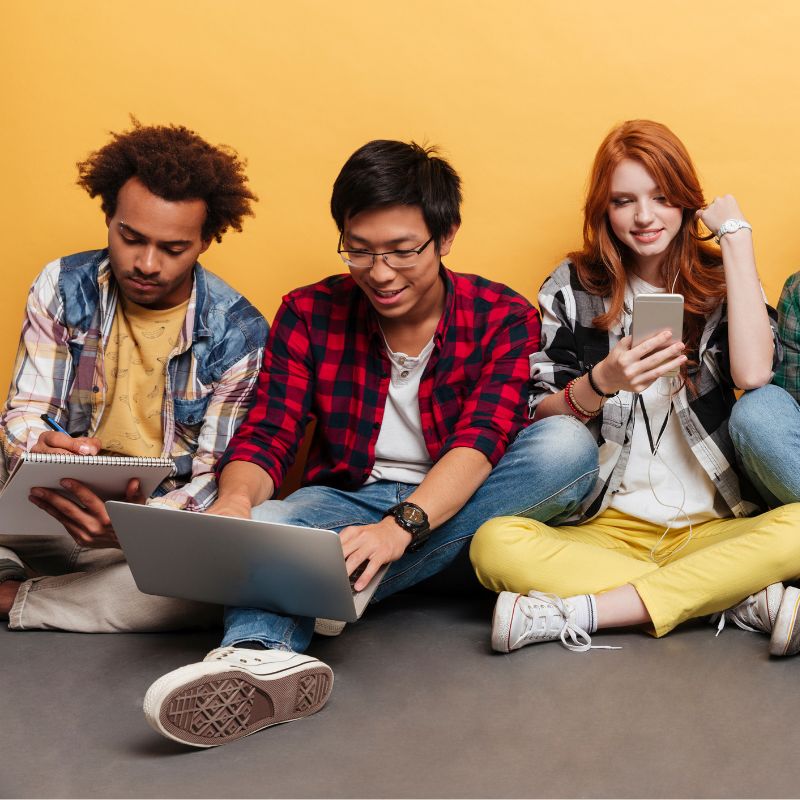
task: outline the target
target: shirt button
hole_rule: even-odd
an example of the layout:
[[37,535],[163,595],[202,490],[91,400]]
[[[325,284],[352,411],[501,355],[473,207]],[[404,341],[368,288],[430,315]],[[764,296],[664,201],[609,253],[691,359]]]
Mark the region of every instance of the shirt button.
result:
[[400,377],[402,378],[406,378],[409,374],[409,372],[408,370],[404,370],[400,373]]
[[95,384],[92,388],[92,392],[95,393],[99,393],[100,390],[98,386],[96,385]]
[[400,365],[404,365],[406,361],[406,360],[405,356],[400,356],[398,359]]

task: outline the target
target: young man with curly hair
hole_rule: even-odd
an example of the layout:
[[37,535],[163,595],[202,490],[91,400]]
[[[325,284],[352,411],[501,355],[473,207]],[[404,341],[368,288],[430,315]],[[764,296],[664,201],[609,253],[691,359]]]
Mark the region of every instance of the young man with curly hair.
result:
[[[126,500],[200,511],[217,496],[213,468],[245,414],[254,390],[269,327],[248,300],[198,264],[198,257],[230,228],[239,231],[255,197],[249,188],[242,160],[229,148],[212,146],[183,126],[143,126],[134,120],[132,130],[111,135],[113,139],[78,165],[80,185],[93,197],[100,196],[108,231],[108,247],[63,257],[45,266],[30,290],[10,392],[0,418],[3,476],[7,476],[23,452],[93,454],[104,452],[136,457],[169,456],[177,469],[148,499],[141,496],[137,479],[128,482]],[[86,486],[68,478],[61,482],[77,500],[45,488],[32,489],[31,502],[58,520],[68,536],[0,536],[0,615],[8,617],[10,629],[57,629],[86,632],[165,630],[188,625],[204,625],[219,619],[218,607],[147,595],[137,591],[102,501]],[[50,431],[42,420],[45,413],[69,433]]]
[[[339,532],[349,574],[364,568],[354,587],[360,591],[388,564],[374,598],[380,599],[411,586],[445,568],[469,542],[475,530],[490,517],[505,513],[549,520],[575,507],[594,483],[598,465],[596,444],[583,425],[562,416],[525,428],[529,354],[539,348],[539,317],[528,301],[504,285],[444,268],[460,224],[460,178],[445,160],[414,144],[379,139],[363,146],[345,163],[334,185],[330,208],[340,234],[338,251],[349,271],[293,291],[284,298],[271,329],[255,402],[217,467],[220,493],[211,513],[332,529]],[[309,715],[325,705],[334,676],[327,665],[304,653],[311,641],[316,620],[250,608],[227,608],[222,646],[202,660],[157,679],[146,694],[144,706],[148,722],[164,736],[202,748],[223,744],[274,724]],[[284,500],[273,500],[310,418],[317,420],[301,488]],[[557,463],[545,456],[557,451]]]

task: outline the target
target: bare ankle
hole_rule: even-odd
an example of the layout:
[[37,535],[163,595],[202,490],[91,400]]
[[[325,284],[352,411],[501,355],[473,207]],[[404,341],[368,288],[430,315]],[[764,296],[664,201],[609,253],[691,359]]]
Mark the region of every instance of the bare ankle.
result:
[[15,601],[19,589],[23,581],[8,580],[0,584],[0,618],[7,619]]

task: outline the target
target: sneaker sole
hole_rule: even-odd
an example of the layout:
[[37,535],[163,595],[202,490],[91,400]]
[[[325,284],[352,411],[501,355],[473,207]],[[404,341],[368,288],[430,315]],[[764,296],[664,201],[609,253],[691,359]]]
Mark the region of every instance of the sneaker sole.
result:
[[766,608],[770,626],[770,630],[766,631],[771,634],[771,632],[774,627],[783,597],[785,590],[783,583],[775,583],[766,587]]
[[341,634],[346,626],[346,622],[321,618],[317,618],[315,622],[314,633],[320,635],[328,637],[335,637]]
[[769,647],[770,654],[776,656],[795,655],[800,649],[800,626],[798,626],[798,615],[800,611],[800,590],[794,587],[787,587],[784,592],[782,602],[774,624]]
[[328,666],[314,659],[309,665],[280,665],[276,672],[261,676],[233,668],[228,664],[216,664],[212,662],[189,665],[164,676],[153,684],[145,697],[144,708],[147,721],[156,731],[176,741],[196,747],[214,747],[242,738],[270,726],[302,718],[320,710],[329,698],[333,683],[333,672]]

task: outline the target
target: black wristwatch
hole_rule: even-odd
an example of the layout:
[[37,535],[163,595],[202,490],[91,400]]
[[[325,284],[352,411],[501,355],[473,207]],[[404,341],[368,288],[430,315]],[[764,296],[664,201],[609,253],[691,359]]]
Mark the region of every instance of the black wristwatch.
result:
[[424,510],[415,504],[408,502],[402,502],[390,508],[383,517],[393,516],[398,525],[411,534],[412,539],[407,548],[407,552],[416,552],[427,540],[431,534],[428,517]]

